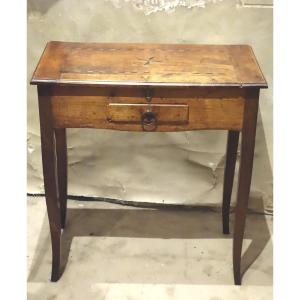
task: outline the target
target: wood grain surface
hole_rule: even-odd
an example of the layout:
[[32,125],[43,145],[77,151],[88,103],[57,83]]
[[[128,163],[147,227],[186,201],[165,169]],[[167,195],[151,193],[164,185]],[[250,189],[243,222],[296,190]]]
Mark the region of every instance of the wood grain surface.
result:
[[146,86],[242,86],[267,88],[267,84],[256,60],[251,47],[247,45],[199,45],[177,44],[128,44],[106,43],[78,43],[53,41],[48,43],[45,49],[31,80],[31,84],[67,84],[133,86],[141,85]]

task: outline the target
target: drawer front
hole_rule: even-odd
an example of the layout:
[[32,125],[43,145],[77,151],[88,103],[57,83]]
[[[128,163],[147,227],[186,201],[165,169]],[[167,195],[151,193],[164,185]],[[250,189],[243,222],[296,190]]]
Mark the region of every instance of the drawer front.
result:
[[154,118],[157,125],[164,124],[183,124],[188,123],[188,105],[184,105],[160,104],[138,104],[116,103],[109,103],[107,107],[107,116],[109,122],[124,123],[130,123],[143,124],[143,118],[147,115]]
[[143,90],[113,89],[115,90],[100,88],[61,87],[54,89],[51,99],[54,123],[54,127],[81,128],[79,127],[111,129],[130,131],[181,131],[203,129],[216,129],[239,130],[242,128],[244,105],[244,97],[238,89],[228,90],[230,89],[219,90],[209,89],[191,90],[184,89],[174,90],[157,90],[151,100],[145,98]]

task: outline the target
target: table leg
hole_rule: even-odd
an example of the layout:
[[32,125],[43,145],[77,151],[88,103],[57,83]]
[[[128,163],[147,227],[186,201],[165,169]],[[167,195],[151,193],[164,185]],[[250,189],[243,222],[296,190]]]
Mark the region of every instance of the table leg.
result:
[[239,179],[237,195],[237,202],[235,210],[235,222],[233,242],[233,258],[234,280],[236,285],[241,285],[241,257],[247,210],[249,197],[252,173],[253,161],[255,143],[256,127],[258,106],[259,90],[253,90],[255,91],[250,91],[245,102],[244,120],[242,129],[241,154],[239,172]]
[[58,281],[60,274],[60,246],[61,230],[60,207],[58,196],[56,161],[55,141],[54,136],[54,130],[52,126],[51,106],[50,99],[50,91],[48,87],[38,87],[40,121],[41,135],[41,144],[43,168],[44,182],[45,194],[47,210],[50,228],[52,248],[52,266],[51,281]]
[[66,215],[67,203],[67,153],[66,134],[66,130],[65,128],[61,128],[59,129],[55,129],[55,141],[56,147],[57,167],[57,171],[58,187],[60,207],[61,220],[61,224],[62,228],[65,228]]
[[222,214],[223,222],[223,234],[229,234],[229,224],[230,206],[232,190],[233,182],[234,178],[236,161],[238,144],[239,138],[239,131],[233,131],[229,130],[227,139],[226,162],[224,175],[223,196]]

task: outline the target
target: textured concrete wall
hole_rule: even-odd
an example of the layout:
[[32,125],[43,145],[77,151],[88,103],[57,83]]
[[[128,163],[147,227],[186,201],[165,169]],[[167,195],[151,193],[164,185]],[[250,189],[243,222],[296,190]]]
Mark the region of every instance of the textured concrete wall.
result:
[[[235,44],[246,43],[252,45],[271,89],[261,91],[260,114],[257,132],[257,142],[251,198],[251,208],[270,211],[272,206],[272,175],[270,163],[272,159],[272,8],[247,8],[242,6],[240,1],[231,0],[217,1],[164,1],[88,0],[84,1],[74,0],[29,0],[28,5],[28,82],[47,41],[52,40],[92,42],[146,42],[169,43],[202,43],[213,44],[230,43]],[[222,131],[175,133],[152,133],[145,135],[133,133],[83,129],[68,130],[69,171],[69,194],[96,196],[138,201],[219,205],[221,198],[226,135]],[[36,87],[28,86],[28,193],[43,193]]]

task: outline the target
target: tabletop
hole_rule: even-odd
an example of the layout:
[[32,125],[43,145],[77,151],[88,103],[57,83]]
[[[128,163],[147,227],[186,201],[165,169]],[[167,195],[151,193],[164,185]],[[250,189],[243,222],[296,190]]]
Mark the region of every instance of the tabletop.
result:
[[101,43],[81,43],[52,41],[47,44],[31,80],[31,84],[44,84],[97,85],[102,86],[106,85],[147,86],[202,86],[207,87],[214,86],[251,87],[266,88],[267,84],[255,57],[251,47],[247,45],[215,45],[175,44]]

